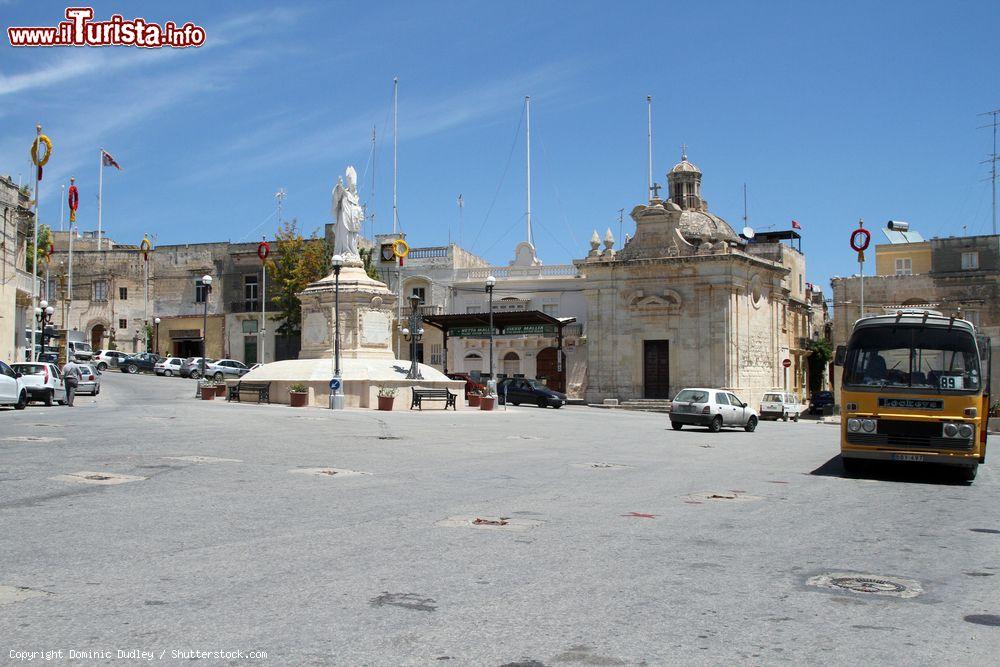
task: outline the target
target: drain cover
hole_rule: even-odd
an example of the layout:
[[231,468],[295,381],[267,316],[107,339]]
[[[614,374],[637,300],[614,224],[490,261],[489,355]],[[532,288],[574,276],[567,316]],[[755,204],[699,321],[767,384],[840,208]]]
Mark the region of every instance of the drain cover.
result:
[[726,503],[734,503],[751,502],[763,499],[759,496],[750,495],[742,491],[734,490],[726,491],[714,491],[693,493],[682,497],[685,502],[691,504],[698,504],[707,501],[714,501]]
[[458,527],[491,530],[526,531],[541,525],[541,521],[508,517],[472,516],[453,516],[434,523],[440,527]]
[[298,468],[287,471],[291,473],[331,477],[345,477],[365,475],[370,475],[370,473],[360,471],[325,467],[326,468]]
[[851,573],[832,573],[812,577],[806,581],[807,585],[834,590],[871,595],[910,598],[920,595],[923,591],[919,583],[913,580],[892,576]]
[[101,485],[114,485],[145,480],[149,477],[128,475],[113,473],[89,471],[83,471],[50,477],[52,481],[62,481],[86,483]]
[[211,463],[234,462],[242,462],[242,460],[226,458],[220,458],[205,456],[201,456],[191,455],[193,456],[161,457],[166,460],[170,460],[185,461],[197,463]]
[[490,526],[504,526],[509,524],[508,518],[500,517],[494,520],[492,519],[476,518],[473,522],[474,525],[481,526],[487,525]]

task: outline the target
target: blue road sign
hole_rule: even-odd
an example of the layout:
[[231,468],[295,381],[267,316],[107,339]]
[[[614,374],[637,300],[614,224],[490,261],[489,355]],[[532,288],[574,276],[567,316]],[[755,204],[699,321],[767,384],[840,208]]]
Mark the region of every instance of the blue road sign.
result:
[[340,390],[342,383],[340,377],[335,377],[330,380],[329,385],[330,391],[333,392]]

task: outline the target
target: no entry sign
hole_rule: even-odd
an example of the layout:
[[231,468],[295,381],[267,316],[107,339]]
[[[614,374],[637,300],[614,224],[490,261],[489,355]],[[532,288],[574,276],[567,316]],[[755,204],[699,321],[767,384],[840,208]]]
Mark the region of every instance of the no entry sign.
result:
[[782,361],[782,366],[785,368],[789,368],[791,365],[791,360],[787,358]]

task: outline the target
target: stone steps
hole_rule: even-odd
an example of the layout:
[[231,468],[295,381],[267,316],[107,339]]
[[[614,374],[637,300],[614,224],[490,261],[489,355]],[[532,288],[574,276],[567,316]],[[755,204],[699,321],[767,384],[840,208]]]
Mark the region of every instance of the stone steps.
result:
[[612,409],[664,413],[668,413],[672,401],[663,399],[630,399],[617,403],[588,404],[592,407]]

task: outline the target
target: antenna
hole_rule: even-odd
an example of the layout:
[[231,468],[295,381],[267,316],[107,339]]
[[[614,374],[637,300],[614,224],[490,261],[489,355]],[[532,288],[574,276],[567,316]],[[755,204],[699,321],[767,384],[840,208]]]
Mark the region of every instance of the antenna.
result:
[[618,210],[619,234],[619,238],[624,248],[623,220],[624,212],[625,208],[621,208]]
[[459,245],[461,248],[463,241],[463,234],[464,202],[463,194],[459,193],[457,200],[457,204],[459,212],[459,227],[458,231],[459,241]]
[[397,183],[398,175],[398,125],[397,121],[398,117],[398,77],[394,77],[393,82],[393,226],[392,230],[395,235],[398,231]]
[[992,116],[992,122],[979,128],[992,128],[993,142],[993,148],[992,152],[987,159],[982,162],[982,164],[991,163],[991,174],[990,178],[992,186],[992,231],[993,235],[997,235],[997,163],[1000,158],[997,153],[997,130],[1000,125],[1000,108],[979,114],[981,116]]
[[651,95],[647,95],[647,155],[648,159],[647,172],[647,177],[648,195],[653,194],[658,197],[658,192],[654,193],[653,187],[654,185],[653,181],[652,150],[652,99]]
[[744,212],[743,219],[745,229],[748,224],[748,215],[747,192],[747,185],[745,182],[743,186]]
[[282,222],[282,206],[283,202],[287,195],[286,191],[280,187],[274,196],[277,201],[277,214],[279,227]]
[[372,134],[372,164],[370,206],[371,212],[370,219],[372,240],[374,241],[376,229],[376,163],[377,157],[376,134],[376,127],[373,123]]

